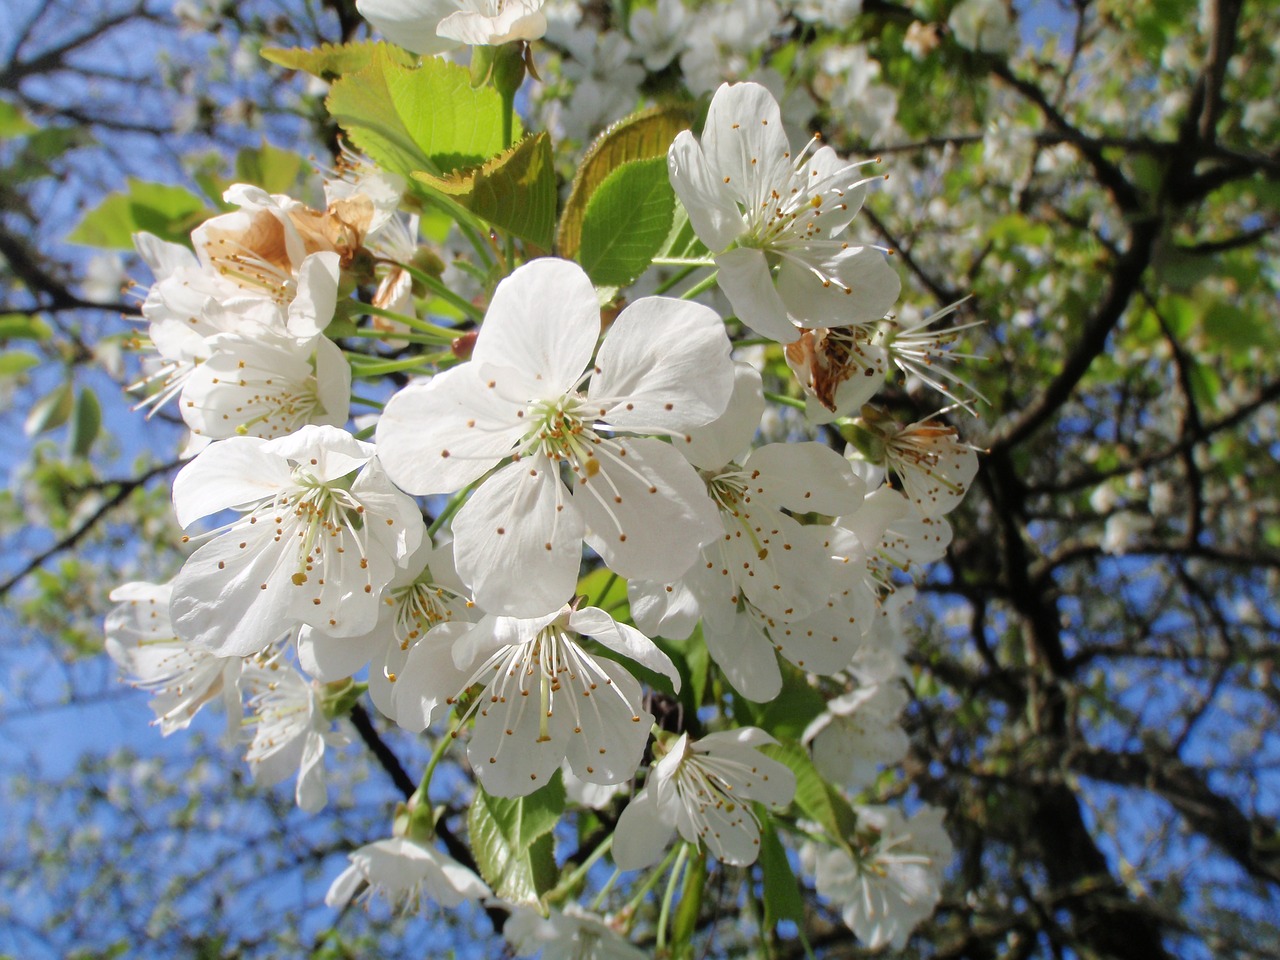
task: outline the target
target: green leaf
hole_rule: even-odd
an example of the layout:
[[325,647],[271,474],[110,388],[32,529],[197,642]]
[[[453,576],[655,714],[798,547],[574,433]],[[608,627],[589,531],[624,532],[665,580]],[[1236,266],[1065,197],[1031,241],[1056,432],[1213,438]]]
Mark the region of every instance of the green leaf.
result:
[[803,923],[805,904],[795,875],[769,815],[762,805],[755,804],[756,814],[761,826],[761,846],[759,858],[763,879],[763,889],[765,924],[767,929],[773,929],[780,920],[789,920],[798,924]]
[[669,182],[665,157],[627,162],[610,173],[591,197],[582,223],[579,261],[593,282],[599,285],[628,285],[644,271],[664,244],[671,229],[675,206],[675,196]]
[[305,72],[329,82],[343,75],[355,72],[369,66],[377,52],[384,54],[390,61],[406,67],[412,66],[418,60],[414,55],[398,47],[383,43],[370,41],[362,41],[337,45],[325,43],[315,49],[266,47],[260,51],[263,58],[287,69]]
[[26,351],[13,350],[0,353],[0,376],[5,378],[17,376],[39,365],[40,361],[39,357]]
[[72,456],[79,457],[87,456],[100,431],[102,420],[101,407],[95,393],[91,390],[82,388],[78,393],[70,420],[69,445]]
[[796,776],[797,785],[794,803],[806,817],[820,824],[834,840],[852,836],[856,829],[857,817],[847,800],[831,787],[816,769],[805,748],[793,740],[782,740],[778,745],[766,745],[760,748],[762,753],[788,766]]
[[24,424],[24,433],[29,437],[54,429],[66,423],[72,412],[74,404],[72,388],[70,383],[63,383],[36,403],[28,415]]
[[550,137],[544,132],[523,139],[501,154],[474,168],[457,171],[450,176],[440,177],[427,172],[414,172],[414,179],[449,197],[488,222],[545,250],[550,250],[555,223],[557,191]]
[[127,191],[110,194],[82,220],[79,225],[67,238],[69,242],[91,246],[133,250],[132,234],[144,230],[170,242],[186,243],[191,230],[209,214],[204,199],[182,187],[149,182],[129,178]]
[[25,313],[0,314],[0,340],[19,339],[37,340],[41,341],[46,340],[52,336],[52,331],[48,324],[39,318]]
[[779,665],[783,676],[782,689],[772,701],[759,707],[755,712],[753,723],[780,739],[786,738],[798,740],[807,726],[825,709],[825,701],[820,693],[809,684],[803,672],[789,663],[780,661]]
[[696,107],[689,102],[652,108],[632,115],[611,126],[592,144],[579,167],[562,215],[556,242],[559,255],[576,260],[580,249],[582,228],[590,200],[609,175],[625,163],[665,156],[673,140],[678,133],[691,127],[696,117]]
[[242,149],[237,153],[235,161],[235,182],[251,183],[273,194],[288,194],[295,186],[304,168],[303,158],[295,153],[274,147],[264,141],[260,147]]
[[1256,346],[1267,346],[1275,341],[1275,333],[1272,318],[1253,312],[1246,311],[1231,303],[1220,301],[1209,308],[1203,319],[1203,329],[1211,340],[1231,349],[1245,349]]
[[0,140],[23,136],[33,132],[39,128],[31,123],[17,106],[6,101],[0,100]]
[[497,896],[515,903],[537,904],[543,894],[553,888],[556,878],[553,838],[551,834],[565,806],[565,792],[558,772],[544,787],[525,797],[515,798],[492,797],[479,784],[467,818],[471,843],[481,875]]
[[386,47],[378,47],[368,65],[335,81],[326,100],[326,109],[355,145],[386,169],[408,177],[420,170],[440,176],[467,167],[477,166],[503,149],[501,98],[492,88],[471,89],[469,70],[438,58],[429,58],[417,69],[399,63]]

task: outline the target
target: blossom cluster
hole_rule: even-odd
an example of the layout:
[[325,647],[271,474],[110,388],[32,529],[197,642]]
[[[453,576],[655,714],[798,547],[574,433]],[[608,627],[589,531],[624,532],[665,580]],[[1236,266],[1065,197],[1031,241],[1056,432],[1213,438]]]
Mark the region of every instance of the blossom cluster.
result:
[[[145,296],[144,408],[174,404],[190,434],[172,500],[192,552],[171,582],[118,587],[106,625],[109,652],[151,701],[163,734],[185,728],[207,703],[222,702],[257,779],[274,784],[296,772],[297,804],[310,811],[325,805],[324,748],[343,742],[342,716],[365,690],[379,712],[409,732],[435,731],[442,751],[461,741],[479,789],[492,797],[523,798],[560,779],[573,798],[612,811],[611,857],[621,871],[651,870],[675,838],[729,866],[748,867],[761,855],[763,817],[786,827],[813,882],[869,947],[901,943],[935,905],[950,850],[939,811],[857,805],[909,749],[899,718],[909,699],[903,611],[911,602],[910,576],[944,554],[952,534],[946,515],[960,503],[979,463],[943,413],[920,421],[870,403],[885,384],[904,376],[971,410],[963,380],[940,361],[957,332],[953,305],[914,325],[894,318],[901,280],[882,247],[854,240],[850,227],[879,175],[872,161],[846,161],[817,137],[794,150],[777,100],[760,83],[720,85],[699,134],[680,132],[666,153],[669,181],[702,252],[665,265],[709,270],[722,299],[647,295],[618,301],[573,260],[513,251],[453,279],[420,233],[411,184],[362,160],[326,184],[323,209],[241,183],[224,195],[233,210],[205,221],[183,246],[139,234],[136,247],[155,277]],[[500,898],[494,882],[437,849],[432,823],[420,813],[397,817],[393,836],[360,848],[329,891],[335,905],[379,891],[400,907]],[[527,44],[549,29],[539,3],[361,1],[357,6],[390,40],[427,57],[461,44]],[[558,900],[515,905],[505,933],[519,956],[586,945],[598,956],[640,956],[624,942],[630,919],[609,922]],[[793,743],[724,703],[765,705],[787,695],[787,683],[807,684],[825,703]],[[797,776],[813,770],[853,806],[854,822],[811,823],[796,797]],[[635,14],[632,29],[652,70],[679,54],[675,34]],[[704,648],[723,694],[690,693],[692,650]],[[353,374],[383,388],[382,401],[353,395]],[[430,767],[412,807],[429,810]],[[681,722],[660,709],[678,701],[693,708]],[[412,371],[396,384],[369,370]],[[353,397],[375,412],[352,420]],[[679,3],[659,4],[671,27]],[[822,3],[811,19],[839,15]]]

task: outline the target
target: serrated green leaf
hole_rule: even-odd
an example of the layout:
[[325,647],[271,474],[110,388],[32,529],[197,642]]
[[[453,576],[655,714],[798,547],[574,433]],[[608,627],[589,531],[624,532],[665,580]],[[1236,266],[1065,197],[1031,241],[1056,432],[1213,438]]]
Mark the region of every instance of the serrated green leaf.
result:
[[110,194],[83,219],[67,238],[69,242],[91,246],[133,250],[132,234],[144,230],[170,242],[186,243],[190,230],[209,214],[204,200],[183,187],[149,182],[129,178],[127,191]]
[[287,194],[294,188],[304,168],[303,158],[296,153],[274,147],[264,141],[260,147],[242,149],[235,155],[235,182],[254,184],[273,194]]
[[0,377],[14,377],[35,367],[41,362],[39,357],[26,351],[12,350],[0,354]]
[[73,410],[74,400],[71,383],[63,383],[42,398],[33,406],[24,423],[24,433],[29,437],[54,429],[66,423]]
[[488,222],[543,249],[550,249],[555,222],[556,183],[550,137],[544,132],[523,139],[501,154],[474,168],[457,171],[445,178],[421,171],[414,173],[414,179],[449,197]]
[[773,929],[780,920],[789,920],[798,924],[803,922],[805,903],[784,847],[779,839],[768,814],[762,805],[756,804],[756,815],[761,827],[761,846],[759,860],[763,878],[763,890],[765,925],[767,929]]
[[671,229],[675,206],[675,197],[668,178],[665,157],[624,163],[606,177],[589,201],[582,226],[578,260],[596,285],[628,285],[647,268],[664,244]]
[[72,456],[79,457],[87,456],[100,431],[102,420],[101,406],[94,392],[89,389],[82,388],[77,395],[70,420],[69,446]]
[[559,255],[576,260],[580,249],[582,226],[590,200],[609,175],[624,163],[666,156],[670,145],[678,133],[691,127],[696,117],[696,106],[682,103],[651,108],[632,115],[611,126],[599,136],[589,149],[578,169],[562,215],[556,241]]
[[477,166],[503,149],[501,97],[491,88],[471,89],[469,70],[438,58],[429,58],[416,69],[398,63],[385,46],[375,49],[368,65],[335,81],[325,102],[330,114],[354,144],[384,168],[408,177],[420,170],[441,176],[463,168]]
[[376,50],[383,52],[391,61],[407,67],[414,65],[417,58],[406,50],[385,43],[370,41],[359,41],[345,44],[323,44],[316,48],[282,48],[268,47],[260,50],[263,58],[287,69],[305,72],[327,81],[365,68],[372,62]]
[[29,314],[21,313],[0,314],[0,340],[19,339],[26,339],[43,341],[52,336],[52,329],[42,320]]
[[527,796],[518,798],[492,797],[478,785],[468,818],[471,844],[481,875],[497,896],[515,903],[537,904],[543,894],[553,887],[557,878],[554,857],[554,846],[551,834],[565,806],[565,792],[559,771],[547,785]]
[[6,101],[0,100],[0,139],[8,139],[28,134],[38,129],[36,125],[30,122],[22,111],[15,105]]
[[797,784],[794,802],[806,817],[820,824],[834,840],[851,836],[856,829],[857,817],[849,803],[829,785],[817,770],[804,747],[793,740],[781,740],[778,744],[761,746],[761,752],[789,767],[795,775]]

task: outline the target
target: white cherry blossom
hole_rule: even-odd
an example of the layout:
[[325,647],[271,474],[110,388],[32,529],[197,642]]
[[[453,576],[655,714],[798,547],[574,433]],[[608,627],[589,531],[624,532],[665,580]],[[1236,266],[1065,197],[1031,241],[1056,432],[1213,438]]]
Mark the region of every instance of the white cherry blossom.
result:
[[221,698],[226,711],[229,729],[238,729],[241,714],[239,683],[243,662],[241,657],[221,657],[179,639],[171,624],[169,614],[172,585],[135,582],[119,586],[109,596],[117,604],[105,618],[106,651],[134,685],[153,693],[150,705],[163,736],[187,728],[197,712],[207,704]]
[[[486,616],[474,624],[451,622],[434,627],[411,651],[395,689],[398,723],[418,730],[439,719],[452,705],[464,703],[465,716],[475,716],[474,730],[468,744],[468,757],[486,791],[497,796],[523,796],[543,786],[566,758],[578,778],[594,784],[616,784],[632,777],[639,763],[653,720],[644,707],[641,686],[619,662],[588,653],[578,638],[587,635],[614,652],[670,677],[678,690],[680,677],[671,662],[647,636],[596,608],[573,609],[567,605],[552,615],[534,619]],[[463,694],[479,683],[484,689],[463,699]]]
[[672,185],[688,212],[696,234],[715,256],[719,283],[741,320],[758,333],[787,344],[799,336],[794,324],[809,327],[850,325],[881,319],[897,298],[901,282],[878,248],[852,245],[835,237],[847,227],[861,206],[866,182],[861,169],[866,163],[846,163],[815,139],[794,155],[785,133],[778,104],[766,88],[753,82],[721,86],[712,101],[700,142],[688,130],[678,135],[667,155]]
[[859,830],[854,842],[854,854],[841,845],[819,849],[811,842],[802,847],[801,858],[814,872],[818,894],[837,904],[846,923],[870,950],[889,945],[900,952],[915,926],[931,915],[941,895],[942,874],[954,851],[943,826],[943,810],[927,806],[908,821],[899,810],[889,807],[857,807]]
[[682,437],[723,413],[732,391],[733,369],[722,321],[705,306],[657,297],[636,300],[617,317],[597,352],[600,323],[598,301],[589,279],[577,264],[551,258],[535,260],[519,268],[497,288],[468,363],[403,389],[389,401],[376,429],[380,453],[390,476],[401,488],[415,494],[451,493],[480,479],[496,466],[457,514],[453,526],[457,567],[482,610],[530,618],[556,610],[575,589],[583,539],[621,576],[669,580],[689,568],[701,544],[717,535],[719,522],[702,480],[674,446],[650,436]]
[[542,9],[545,0],[358,0],[356,8],[386,39],[416,53],[427,55],[440,54],[464,45],[497,45],[513,41],[538,39],[546,33],[547,21]]
[[553,907],[545,918],[536,910],[526,907],[515,907],[503,929],[503,934],[517,957],[538,957],[542,960],[645,960],[649,955],[629,943],[602,918],[592,915],[571,903],[562,911]]
[[810,745],[815,766],[824,777],[854,793],[872,785],[881,766],[898,763],[906,754],[910,742],[898,718],[907,701],[906,690],[898,683],[881,683],[868,687],[861,687],[828,701],[826,709],[810,723],[802,735],[801,741]]
[[304,339],[265,333],[254,335],[236,332],[216,335],[205,342],[210,354],[186,374],[178,408],[193,435],[209,439],[249,436],[270,439],[289,435],[308,423],[341,427],[349,417],[351,368],[335,343],[320,335]]
[[216,531],[186,562],[174,582],[171,616],[180,636],[221,655],[250,655],[301,623],[322,626],[330,635],[352,637],[367,633],[378,622],[381,592],[425,534],[421,513],[413,501],[391,485],[374,456],[374,448],[333,427],[309,426],[290,436],[270,441],[239,436],[208,446],[175,477],[173,497],[179,523],[187,528],[198,518],[230,509],[241,511],[239,519]]
[[348,854],[350,864],[332,883],[325,897],[326,906],[340,910],[353,900],[367,901],[376,894],[384,895],[394,910],[406,913],[418,912],[423,897],[446,908],[453,908],[467,900],[478,900],[489,895],[489,889],[474,872],[429,845],[419,844],[406,837],[392,837],[367,844]]
[[478,616],[453,568],[451,544],[433,547],[430,538],[424,537],[420,546],[399,568],[383,593],[376,625],[368,633],[352,637],[331,636],[321,628],[304,625],[298,633],[299,664],[311,675],[327,683],[353,675],[368,663],[369,693],[378,709],[391,718],[395,716],[394,686],[403,670],[410,651],[437,624],[456,620],[471,622]]
[[250,695],[247,707],[246,725],[254,731],[245,756],[255,781],[268,787],[297,774],[295,798],[299,808],[310,813],[323,808],[327,800],[323,761],[326,744],[341,745],[347,742],[345,737],[332,730],[332,723],[325,718],[317,688],[277,653],[269,657],[247,661],[243,676],[243,685]]
[[760,851],[759,825],[749,804],[754,800],[776,807],[786,807],[795,795],[795,776],[787,766],[758,752],[759,746],[778,743],[772,736],[752,726],[710,734],[696,741],[683,734],[653,768],[643,789],[624,810],[616,828],[612,853],[621,869],[637,869],[657,862],[675,830],[690,843],[704,843],[716,859],[742,867],[755,861]]

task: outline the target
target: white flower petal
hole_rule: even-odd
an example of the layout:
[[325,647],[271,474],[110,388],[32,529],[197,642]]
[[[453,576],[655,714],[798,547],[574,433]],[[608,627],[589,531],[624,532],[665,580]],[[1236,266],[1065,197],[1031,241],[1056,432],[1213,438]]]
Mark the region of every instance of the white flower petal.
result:
[[672,446],[653,439],[643,438],[619,442],[620,453],[604,461],[605,443],[596,449],[603,462],[595,476],[579,478],[572,497],[587,525],[587,542],[604,558],[609,567],[623,577],[667,581],[680,577],[696,559],[700,546],[721,533],[718,513],[697,473]]
[[518,415],[524,405],[502,397],[478,379],[471,364],[465,364],[437,375],[429,381],[412,383],[391,397],[377,423],[376,438],[379,457],[392,480],[405,492],[417,495],[454,492],[473,482],[510,453],[527,428]]
[[751,209],[762,200],[751,191],[752,183],[780,183],[792,165],[791,150],[783,126],[779,107],[771,92],[757,83],[722,84],[713,97],[702,135],[702,145],[710,167],[726,179],[737,200]]
[[472,495],[454,520],[455,560],[460,577],[471,586],[478,604],[487,611],[531,618],[557,610],[572,597],[577,581],[584,524],[575,499],[571,500],[554,467],[545,457],[533,456],[511,463],[486,480]]
[[753,248],[739,247],[714,257],[719,270],[718,283],[730,301],[739,319],[759,335],[783,343],[791,343],[798,338],[799,332],[788,316],[788,309],[775,286],[764,252]]
[[637,870],[657,863],[670,842],[674,824],[668,822],[661,814],[650,790],[646,788],[636,795],[624,809],[616,824],[611,852],[617,866],[623,870]]
[[599,300],[585,272],[574,262],[552,258],[538,258],[518,268],[497,286],[474,347],[471,364],[517,369],[538,385],[538,393],[519,398],[525,401],[553,398],[566,392],[575,385],[589,364],[601,331]]
[[686,210],[698,238],[714,253],[726,249],[742,232],[743,222],[732,193],[707,163],[702,147],[688,130],[677,135],[668,152],[668,171],[671,184]]
[[458,9],[459,0],[357,0],[356,10],[388,40],[416,53],[427,55],[439,54],[458,46],[457,42],[438,36],[436,30],[441,20]]
[[573,612],[569,619],[569,627],[579,634],[592,637],[608,648],[671,679],[676,693],[680,691],[681,680],[677,669],[667,655],[648,637],[635,628],[618,622],[601,609],[593,607],[586,607]]
[[241,507],[273,497],[291,483],[291,473],[286,462],[264,450],[266,441],[256,437],[233,437],[208,447],[180,470],[174,480],[172,497],[179,525],[185,529],[198,518],[236,507]]
[[601,416],[615,427],[653,433],[669,431],[682,432],[707,423],[724,413],[733,388],[733,366],[729,357],[730,345],[722,320],[713,310],[696,303],[650,296],[629,304],[619,315],[600,348],[587,398],[608,411]]
[[716,470],[744,455],[749,450],[765,408],[761,373],[749,364],[739,361],[734,363],[735,375],[733,390],[727,407],[723,415],[707,425],[689,431],[690,442],[682,444],[676,441],[677,447],[692,464],[704,469]]
[[770,500],[797,512],[839,516],[852,513],[863,504],[866,486],[854,474],[847,460],[826,445],[814,442],[784,444],[769,444],[754,451],[742,466],[745,472],[756,475],[752,482],[766,489]]

